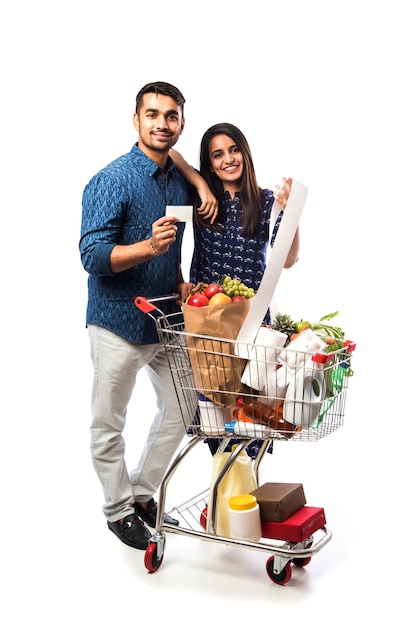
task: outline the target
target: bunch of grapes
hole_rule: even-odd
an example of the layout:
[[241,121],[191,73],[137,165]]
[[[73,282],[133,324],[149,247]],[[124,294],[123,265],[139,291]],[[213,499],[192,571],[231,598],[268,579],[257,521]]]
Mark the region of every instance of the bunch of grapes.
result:
[[249,288],[242,282],[239,279],[230,277],[231,276],[226,276],[222,279],[221,284],[225,294],[232,298],[232,297],[236,296],[240,296],[246,299],[254,297],[255,293],[253,288]]

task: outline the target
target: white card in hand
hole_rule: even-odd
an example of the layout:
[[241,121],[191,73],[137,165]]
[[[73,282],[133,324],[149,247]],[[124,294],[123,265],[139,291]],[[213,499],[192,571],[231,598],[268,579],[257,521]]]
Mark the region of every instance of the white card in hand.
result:
[[193,205],[181,205],[177,206],[173,205],[167,205],[166,208],[166,216],[174,216],[178,218],[182,222],[191,222],[193,218]]

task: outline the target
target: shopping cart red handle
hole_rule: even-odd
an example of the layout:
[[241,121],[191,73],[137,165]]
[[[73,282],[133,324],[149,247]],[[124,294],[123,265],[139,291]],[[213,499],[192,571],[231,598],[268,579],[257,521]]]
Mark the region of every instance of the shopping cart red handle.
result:
[[137,296],[134,301],[135,306],[144,313],[148,313],[157,310],[157,307],[155,306],[145,298],[140,296]]
[[[312,356],[312,361],[323,364],[327,363],[332,361],[334,357],[334,352],[324,353],[322,352],[318,352]],[[346,340],[344,343],[344,348],[346,352],[350,352],[354,351],[356,347],[356,343],[350,340]]]
[[148,299],[144,297],[137,296],[134,301],[135,306],[139,309],[144,313],[150,313],[159,309],[152,303],[157,302],[176,300],[176,301],[180,299],[180,293],[175,293],[173,294],[166,295],[150,298]]
[[344,346],[347,352],[351,352],[354,351],[356,347],[356,343],[350,340],[346,340],[344,343]]

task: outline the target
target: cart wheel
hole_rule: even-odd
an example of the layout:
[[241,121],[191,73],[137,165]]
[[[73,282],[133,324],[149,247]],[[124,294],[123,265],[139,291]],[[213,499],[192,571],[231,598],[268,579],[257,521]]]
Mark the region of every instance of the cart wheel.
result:
[[293,564],[298,567],[302,567],[307,566],[310,562],[312,557],[307,557],[305,558],[297,558],[293,559]]
[[163,559],[163,555],[158,559],[157,552],[157,542],[151,542],[148,546],[145,552],[144,561],[145,566],[148,571],[152,573],[158,570],[162,563]]
[[[294,558],[292,562],[295,566],[299,567],[303,567],[307,566],[310,562],[312,557],[306,557],[304,558]],[[309,548],[312,546],[313,542],[314,541],[311,541],[306,544],[305,548]]]
[[274,573],[274,556],[271,556],[266,563],[266,570],[269,577],[273,582],[277,584],[284,585],[290,580],[292,573],[291,565],[289,561],[279,574]]
[[207,518],[208,508],[209,507],[205,506],[201,513],[200,518],[200,523],[202,527],[206,530],[207,524]]

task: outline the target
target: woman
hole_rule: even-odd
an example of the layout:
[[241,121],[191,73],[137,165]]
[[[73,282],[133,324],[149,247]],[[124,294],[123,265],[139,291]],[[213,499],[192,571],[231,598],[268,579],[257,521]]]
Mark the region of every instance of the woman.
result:
[[[284,210],[291,190],[292,180],[283,178],[283,186],[277,185],[274,191],[269,189],[261,189],[256,178],[251,151],[245,136],[237,127],[229,123],[219,123],[209,128],[202,137],[200,149],[200,173],[203,178],[218,201],[218,213],[216,219],[212,219],[212,223],[196,213],[194,228],[194,250],[191,264],[190,283],[210,283],[219,281],[226,275],[237,278],[247,286],[257,291],[266,268],[266,257],[270,236],[270,215],[275,198]],[[297,229],[288,253],[284,267],[289,268],[293,266],[297,259],[299,251],[299,233]],[[273,227],[272,240],[273,242],[283,214],[282,209]],[[246,450],[253,458],[258,453],[260,441]],[[218,440],[212,439],[208,441],[212,452],[216,451]],[[267,310],[264,322],[269,324],[270,316]]]
[[[247,286],[257,291],[266,267],[266,256],[270,233],[270,214],[275,199],[285,208],[292,184],[291,179],[283,179],[283,187],[277,185],[274,191],[260,188],[255,173],[251,151],[245,136],[236,126],[228,123],[220,123],[209,128],[202,137],[200,151],[200,173],[203,178],[218,201],[218,215],[212,224],[196,213],[194,233],[194,250],[191,265],[190,282],[195,283],[201,282],[208,283],[217,282],[227,275],[239,279]],[[299,250],[299,233],[297,229],[284,266],[289,269],[296,262]],[[282,217],[281,211],[273,228],[273,241]],[[270,320],[267,312],[265,322]]]

